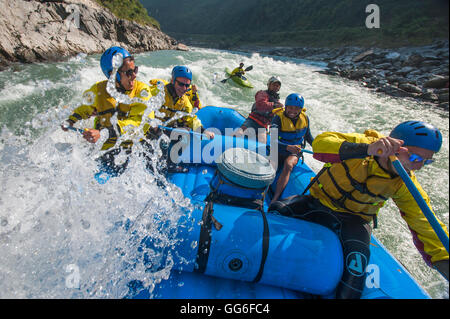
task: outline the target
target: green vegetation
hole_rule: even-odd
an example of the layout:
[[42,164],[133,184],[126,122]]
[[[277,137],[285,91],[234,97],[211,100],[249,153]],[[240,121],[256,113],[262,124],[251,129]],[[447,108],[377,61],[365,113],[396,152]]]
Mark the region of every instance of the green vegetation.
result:
[[158,21],[152,17],[148,16],[147,9],[137,0],[94,0],[98,3],[104,7],[108,8],[113,14],[119,18],[137,22],[137,23],[145,25],[150,25],[160,29],[160,25]]
[[[140,0],[151,14],[160,21],[163,31],[181,40],[204,42],[226,47],[230,47],[242,44],[267,45],[272,46],[280,45],[299,46],[339,46],[346,45],[392,47],[396,46],[429,44],[436,39],[448,39],[449,4],[448,0],[379,0],[375,1],[347,0],[195,0],[188,1],[175,0]],[[369,3],[376,3],[380,9],[380,28],[367,29],[365,25],[366,18],[369,14],[365,10]]]

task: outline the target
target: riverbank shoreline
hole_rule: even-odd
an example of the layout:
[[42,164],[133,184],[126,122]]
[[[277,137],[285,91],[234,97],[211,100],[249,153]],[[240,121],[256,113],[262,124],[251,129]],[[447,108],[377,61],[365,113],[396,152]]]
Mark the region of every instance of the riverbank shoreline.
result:
[[[12,65],[25,63],[63,61],[80,54],[93,54],[102,52],[112,45],[122,46],[133,53],[161,50],[190,50],[187,46],[155,28],[116,18],[111,12],[100,7],[91,0],[64,0],[52,1],[19,0],[12,2],[3,2],[0,6],[4,14],[0,19],[0,72]],[[357,82],[362,86],[379,93],[399,98],[408,98],[449,111],[449,40],[437,40],[426,46],[391,48],[372,48],[351,46],[333,47],[288,47],[245,45],[238,45],[225,48],[228,50],[272,56],[291,57],[326,63],[327,67],[319,72],[325,75],[343,77]],[[192,41],[186,41],[187,45],[205,48],[224,49],[219,42],[215,43]]]
[[[256,53],[266,56],[288,57],[309,60],[326,64],[325,69],[317,72],[330,76],[338,76],[357,82],[362,86],[372,91],[397,98],[410,99],[445,111],[449,111],[449,40],[436,40],[429,45],[388,48],[348,46],[337,47],[296,47],[274,46],[242,45],[227,47],[226,50],[247,53]],[[189,45],[197,47],[223,50],[221,46],[216,47],[210,43],[194,41],[185,41]]]
[[373,48],[351,47],[347,46],[340,48],[282,47],[241,46],[229,49],[247,53],[258,53],[262,55],[290,57],[326,63],[326,69],[317,72],[330,76],[338,76],[359,82],[360,85],[378,93],[400,98],[407,98],[449,111],[449,40],[438,40],[427,46],[392,48]]

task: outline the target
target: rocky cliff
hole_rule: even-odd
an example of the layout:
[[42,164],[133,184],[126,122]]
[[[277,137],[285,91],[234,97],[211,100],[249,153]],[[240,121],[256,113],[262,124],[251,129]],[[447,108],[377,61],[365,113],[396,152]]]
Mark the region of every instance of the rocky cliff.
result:
[[177,49],[176,40],[153,27],[141,25],[131,21],[117,18],[108,10],[100,6],[92,0],[55,0],[51,1],[39,0],[0,0],[0,70],[12,62],[36,62],[61,60],[79,53],[93,54],[102,52],[109,47],[113,45],[121,46],[133,53],[148,51],[170,49]]

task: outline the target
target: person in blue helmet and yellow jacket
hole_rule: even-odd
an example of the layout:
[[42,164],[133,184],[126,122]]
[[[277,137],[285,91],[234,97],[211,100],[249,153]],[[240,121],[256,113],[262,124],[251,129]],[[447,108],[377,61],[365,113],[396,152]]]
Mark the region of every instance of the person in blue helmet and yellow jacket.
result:
[[199,91],[196,85],[192,83],[186,93],[185,93],[192,105],[194,110],[198,110],[202,108],[202,104],[200,100]]
[[[203,133],[210,138],[214,138],[214,133],[204,129],[199,119],[194,113],[194,108],[187,94],[189,89],[192,85],[192,71],[186,66],[176,66],[172,69],[170,82],[160,79],[153,79],[149,81],[152,95],[155,95],[159,93],[158,84],[160,82],[164,82],[165,100],[155,117],[163,122],[163,126],[172,127],[185,128]],[[154,134],[158,134],[157,130],[153,129]]]
[[[128,125],[139,127],[141,123],[143,114],[147,107],[145,103],[151,96],[149,85],[136,80],[138,68],[135,64],[134,58],[128,51],[121,47],[113,46],[106,50],[102,55],[100,59],[100,64],[102,71],[107,78],[109,78],[113,69],[113,60],[114,56],[120,53],[122,55],[123,61],[116,74],[116,78],[115,89],[119,92],[126,95],[130,98],[137,98],[135,103],[129,104],[118,103],[107,91],[107,80],[101,81],[96,83],[89,89],[83,93],[84,104],[76,108],[67,120],[67,125],[72,126],[77,122],[95,116],[95,121],[94,128],[86,129],[83,133],[84,139],[91,143],[96,143],[99,139],[101,130],[108,130],[108,137],[102,146],[102,150],[108,150],[114,147],[119,136],[125,133],[125,130]],[[114,166],[114,156],[120,153],[121,149],[127,149],[128,153],[132,142],[130,141],[123,141],[119,148],[115,148],[102,156],[102,160],[106,165]],[[110,121],[114,115],[117,115],[117,121],[116,125]],[[143,131],[149,130],[149,125],[145,125]],[[66,131],[68,126],[62,125],[62,129]],[[150,118],[154,117],[154,111],[149,114]],[[113,170],[120,170],[127,166],[120,168],[114,167]]]
[[278,179],[276,189],[272,198],[272,202],[278,200],[289,180],[292,169],[297,165],[299,159],[302,155],[302,150],[307,142],[311,145],[314,140],[310,131],[309,117],[305,114],[306,110],[304,107],[304,98],[300,95],[296,93],[292,93],[285,99],[285,108],[279,110],[274,113],[275,115],[271,123],[272,129],[278,129],[278,138],[280,143],[278,145],[278,165],[283,165],[283,169]]
[[[364,134],[352,133],[324,132],[315,138],[312,145],[315,159],[326,162],[321,171],[313,178],[303,194],[309,189],[310,195],[296,195],[273,203],[269,208],[282,214],[319,223],[335,231],[342,242],[344,257],[344,271],[341,281],[336,290],[336,298],[360,298],[365,282],[365,270],[370,258],[371,221],[376,228],[376,219],[378,212],[389,198],[393,200],[410,229],[414,243],[426,263],[437,270],[448,280],[449,264],[449,254],[439,239],[410,192],[390,161],[389,156],[396,155],[430,208],[430,199],[417,180],[414,172],[433,162],[433,155],[440,150],[442,143],[442,136],[440,131],[432,125],[419,121],[407,121],[396,126],[387,137],[374,130],[366,130]],[[438,220],[441,226],[448,235],[447,227]]]

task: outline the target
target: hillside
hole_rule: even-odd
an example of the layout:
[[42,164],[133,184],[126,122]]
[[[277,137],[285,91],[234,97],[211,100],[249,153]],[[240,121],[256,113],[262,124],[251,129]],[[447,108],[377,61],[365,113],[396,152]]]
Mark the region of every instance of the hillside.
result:
[[426,45],[437,39],[448,39],[449,2],[445,0],[380,0],[376,2],[380,9],[380,28],[367,29],[365,25],[366,18],[369,14],[365,10],[368,3],[360,0],[248,0],[244,1],[234,0],[193,0],[188,2],[176,0],[140,0],[151,16],[159,21],[163,31],[181,40],[199,41],[225,45],[248,44],[271,45],[326,46],[357,45],[363,46],[375,45],[389,47],[409,45]]

